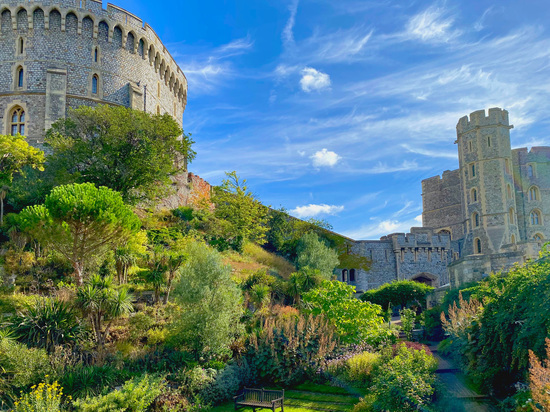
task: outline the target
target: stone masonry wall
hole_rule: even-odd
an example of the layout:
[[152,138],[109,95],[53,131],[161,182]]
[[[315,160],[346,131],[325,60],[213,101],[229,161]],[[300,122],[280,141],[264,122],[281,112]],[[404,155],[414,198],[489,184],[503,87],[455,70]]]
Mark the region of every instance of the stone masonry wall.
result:
[[[112,104],[146,110],[151,113],[170,114],[181,124],[187,100],[187,81],[183,73],[153,30],[134,15],[111,4],[104,10],[99,1],[89,0],[35,1],[31,2],[8,0],[0,5],[0,112],[0,131],[7,134],[10,123],[8,118],[13,108],[18,105],[26,109],[26,134],[30,142],[38,143],[43,139],[44,131],[52,122],[65,115],[67,110],[81,105]],[[94,75],[98,78],[98,93],[92,93],[92,79]],[[19,87],[18,71],[22,68],[24,75],[23,86]]]

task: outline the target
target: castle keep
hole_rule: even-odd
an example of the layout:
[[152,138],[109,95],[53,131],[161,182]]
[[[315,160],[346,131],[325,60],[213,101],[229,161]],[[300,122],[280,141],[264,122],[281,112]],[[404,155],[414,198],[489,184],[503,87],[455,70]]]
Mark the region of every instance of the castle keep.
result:
[[351,268],[338,269],[339,279],[355,285],[358,290],[367,290],[395,280],[416,280],[436,287],[449,286],[454,287],[466,282],[480,279],[491,272],[509,269],[515,262],[522,263],[537,256],[542,245],[550,235],[550,147],[540,147],[511,149],[510,136],[511,127],[506,109],[492,108],[487,112],[480,110],[460,119],[457,126],[457,145],[460,168],[422,181],[423,211],[423,228],[411,228],[411,234],[396,233],[385,236],[378,241],[355,241],[352,251],[373,260],[369,272]]
[[187,79],[151,27],[132,14],[111,4],[103,10],[101,1],[91,0],[46,0],[24,1],[6,0],[0,6],[0,126],[0,133],[7,134],[21,133],[26,136],[31,144],[38,145],[42,143],[45,132],[56,120],[65,116],[69,108],[76,108],[82,105],[93,106],[99,104],[121,105],[157,114],[169,113],[181,124],[187,100]]

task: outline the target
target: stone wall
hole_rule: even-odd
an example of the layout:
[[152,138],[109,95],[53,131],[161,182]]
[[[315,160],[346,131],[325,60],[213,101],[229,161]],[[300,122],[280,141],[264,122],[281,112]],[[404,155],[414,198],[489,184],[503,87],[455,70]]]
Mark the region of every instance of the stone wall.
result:
[[157,209],[167,209],[172,210],[182,206],[197,206],[205,203],[209,204],[211,199],[212,187],[207,181],[192,173],[182,173],[172,178],[172,193],[161,201],[156,205]]
[[[2,43],[0,50],[0,132],[8,133],[10,125],[9,118],[14,107],[22,106],[26,115],[26,134],[31,143],[40,143],[52,122],[65,115],[68,109],[83,105],[111,104],[141,109],[151,113],[170,114],[181,124],[187,100],[187,81],[183,73],[151,27],[130,13],[110,4],[104,10],[99,1],[52,1],[46,0],[29,2],[9,0],[0,4],[0,39]],[[93,77],[97,75],[97,94],[92,91]],[[23,69],[23,84],[19,84],[19,69]]]

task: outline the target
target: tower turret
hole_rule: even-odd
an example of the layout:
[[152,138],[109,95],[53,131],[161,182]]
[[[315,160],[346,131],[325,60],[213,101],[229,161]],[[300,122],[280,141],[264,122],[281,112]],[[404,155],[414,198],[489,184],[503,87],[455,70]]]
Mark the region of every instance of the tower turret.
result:
[[468,235],[466,239],[465,250],[466,254],[481,254],[500,253],[507,246],[516,242],[519,238],[515,197],[512,172],[512,156],[509,130],[514,127],[509,124],[508,112],[499,108],[491,108],[486,116],[485,110],[476,111],[460,119],[457,125],[457,139],[463,194],[463,203],[465,231]]

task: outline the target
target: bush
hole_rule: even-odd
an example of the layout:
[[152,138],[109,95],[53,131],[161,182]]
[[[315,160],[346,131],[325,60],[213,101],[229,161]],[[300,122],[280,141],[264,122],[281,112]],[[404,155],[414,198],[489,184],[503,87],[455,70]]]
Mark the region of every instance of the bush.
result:
[[412,332],[415,326],[416,312],[411,309],[404,308],[400,311],[401,321],[401,328],[405,335],[408,340],[412,340]]
[[200,398],[206,403],[215,404],[222,403],[233,398],[242,387],[254,382],[254,374],[245,358],[240,363],[234,362],[228,365],[222,370],[218,372],[213,383],[199,392]]
[[26,388],[43,380],[45,376],[52,373],[48,356],[45,350],[33,348],[29,349],[26,345],[11,341],[5,338],[0,338],[0,363],[1,379],[5,381],[6,388],[0,395],[0,400],[7,402],[11,402],[14,398],[14,393]]
[[379,288],[367,291],[361,296],[361,300],[370,302],[381,305],[384,310],[387,310],[389,306],[393,307],[398,306],[405,307],[411,304],[425,307],[426,303],[426,294],[434,290],[433,287],[413,281],[404,280],[406,281],[397,281],[383,285]]
[[60,378],[60,383],[66,393],[71,395],[75,398],[94,396],[100,394],[106,388],[124,381],[125,378],[121,372],[109,365],[101,366],[80,366],[80,365],[64,373]]
[[289,385],[302,382],[306,379],[312,379],[324,364],[326,356],[331,353],[336,346],[336,340],[334,336],[334,330],[327,321],[320,317],[302,315],[298,318],[289,317],[283,318],[269,318],[265,320],[262,330],[249,338],[247,358],[250,364],[257,372],[261,381],[278,384]]
[[424,329],[424,338],[429,341],[440,341],[444,339],[444,332],[441,321],[442,306],[437,306],[433,308],[425,311],[421,315],[421,323]]
[[215,378],[217,374],[217,371],[213,369],[205,369],[199,366],[197,366],[189,370],[185,370],[181,371],[178,375],[178,380],[181,384],[183,386],[183,390],[186,394],[191,395],[195,394],[204,389],[214,382]]
[[380,354],[368,352],[363,352],[363,353],[355,356],[347,360],[346,365],[347,369],[345,374],[348,382],[363,386],[367,385],[371,378],[372,373],[379,363],[380,359]]
[[377,410],[404,411],[416,411],[429,403],[434,392],[435,377],[434,373],[438,363],[432,356],[421,350],[410,349],[404,344],[400,344],[397,348],[397,354],[393,356],[393,350],[389,348],[383,351],[381,362],[383,366],[379,368],[373,378],[372,390],[377,397],[373,407]]
[[325,279],[329,280],[331,277],[335,268],[339,265],[338,253],[334,250],[327,246],[324,242],[320,240],[318,235],[312,231],[302,236],[298,243],[297,251],[296,266],[299,270],[308,267],[313,270],[318,270]]
[[56,381],[53,384],[41,383],[37,386],[33,386],[33,390],[28,394],[24,395],[15,402],[14,412],[57,412],[61,410],[62,389]]
[[116,390],[105,395],[75,401],[74,406],[77,411],[88,412],[102,412],[121,411],[144,412],[160,394],[165,385],[163,378],[144,375],[144,376],[127,381],[120,390]]

